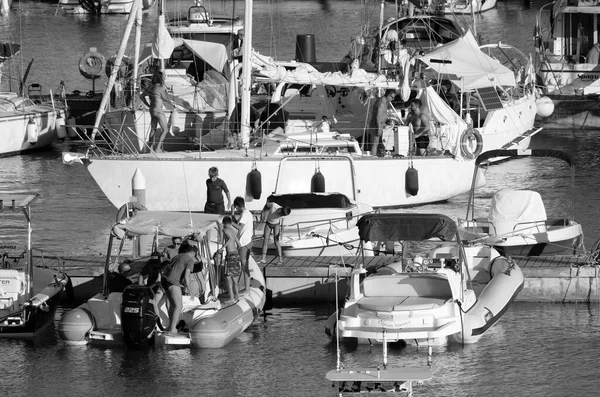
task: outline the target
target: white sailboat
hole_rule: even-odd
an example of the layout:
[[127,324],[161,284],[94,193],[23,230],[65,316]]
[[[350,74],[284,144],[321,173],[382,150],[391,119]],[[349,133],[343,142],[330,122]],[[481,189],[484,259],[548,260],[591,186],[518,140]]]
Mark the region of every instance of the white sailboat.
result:
[[[137,112],[118,112],[136,121],[135,126],[125,118],[111,121],[112,127],[104,128],[102,135],[111,137],[104,142],[94,141],[84,156],[80,153],[63,153],[64,163],[82,162],[109,200],[117,207],[128,201],[132,190],[131,180],[136,170],[145,178],[146,206],[152,210],[183,210],[202,211],[206,200],[205,177],[210,167],[218,166],[220,176],[232,189],[232,195],[247,195],[249,210],[260,210],[264,204],[264,198],[248,194],[247,174],[256,168],[261,174],[261,191],[270,193],[274,191],[279,165],[283,158],[300,154],[312,153],[325,154],[319,163],[329,191],[351,192],[350,181],[334,177],[339,173],[338,154],[349,154],[353,160],[360,201],[376,207],[401,207],[443,201],[468,191],[470,186],[468,180],[473,168],[473,160],[480,151],[514,143],[524,147],[530,142],[526,139],[512,141],[532,131],[536,104],[531,93],[519,94],[513,72],[481,52],[472,37],[466,36],[419,58],[433,75],[444,76],[456,73],[464,78],[455,81],[455,86],[487,93],[488,102],[464,101],[471,112],[464,110],[458,115],[441,99],[433,87],[418,90],[429,112],[435,134],[443,141],[439,155],[413,156],[409,126],[397,124],[389,127],[386,139],[387,157],[365,156],[352,136],[364,136],[372,101],[364,101],[389,88],[400,89],[401,81],[359,69],[348,72],[322,73],[308,63],[295,62],[291,71],[289,63],[277,62],[252,51],[252,0],[247,0],[246,5],[242,59],[248,67],[242,67],[241,84],[241,149],[223,149],[204,151],[202,144],[195,150],[185,150],[157,153],[150,151],[146,139],[149,117],[143,125]],[[278,82],[280,105],[289,108],[292,116],[287,122],[284,134],[250,138],[250,116],[251,72],[268,80]],[[310,192],[310,182],[315,170],[315,160],[298,161],[289,176],[291,181],[283,193]],[[203,113],[192,108],[184,112],[179,111],[173,123],[185,131]],[[285,95],[284,89],[293,85],[310,86],[310,95]],[[232,72],[232,86],[227,113],[232,113],[231,99],[235,97],[236,81]],[[456,63],[458,70],[451,70],[459,58],[477,60],[472,64],[465,62]],[[345,125],[362,125],[361,130],[345,129]],[[398,118],[399,109],[389,109],[390,116]],[[125,37],[118,54],[122,56],[127,41]],[[198,23],[195,19],[187,20],[189,29]],[[496,87],[507,95],[501,98],[496,93]],[[322,123],[323,117],[338,123]],[[466,77],[465,70],[477,77]],[[113,128],[128,125],[125,129]],[[116,66],[121,61],[117,55]]]

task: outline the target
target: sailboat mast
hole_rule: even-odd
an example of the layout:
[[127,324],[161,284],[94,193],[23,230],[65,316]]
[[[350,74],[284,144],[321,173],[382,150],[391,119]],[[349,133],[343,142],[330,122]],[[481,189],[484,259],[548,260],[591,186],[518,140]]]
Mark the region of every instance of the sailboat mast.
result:
[[250,134],[250,99],[251,77],[251,60],[252,38],[252,22],[253,0],[245,0],[244,35],[242,58],[242,73],[241,77],[242,81],[241,96],[241,126],[240,133],[243,147],[247,148],[249,146]]
[[98,132],[99,126],[106,109],[110,97],[110,93],[112,90],[116,80],[118,72],[121,66],[122,59],[130,36],[133,25],[141,8],[141,0],[134,0],[124,32],[122,40],[119,47],[109,80],[105,89],[104,94],[97,113],[91,137],[92,142]]
[[384,4],[385,0],[380,0],[380,11],[379,32],[379,47],[377,63],[377,69],[379,74],[381,71],[381,59],[382,39],[383,39],[382,34],[383,27],[384,11]]

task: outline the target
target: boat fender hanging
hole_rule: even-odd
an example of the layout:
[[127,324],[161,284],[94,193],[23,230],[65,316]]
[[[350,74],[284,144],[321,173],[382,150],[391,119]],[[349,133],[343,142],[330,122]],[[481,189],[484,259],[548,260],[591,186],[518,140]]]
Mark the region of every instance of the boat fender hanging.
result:
[[260,199],[262,192],[262,177],[260,171],[254,167],[247,175],[246,182],[246,196],[255,199]]
[[325,193],[325,179],[323,175],[320,171],[321,170],[317,170],[311,179],[311,193]]
[[[481,135],[479,131],[469,126],[462,134],[460,138],[460,143],[461,153],[464,158],[469,159],[474,159],[482,153],[483,147],[483,140]],[[473,142],[471,141],[475,141],[475,146],[473,149]]]
[[405,188],[406,192],[412,196],[416,196],[418,194],[419,186],[418,174],[418,170],[414,168],[411,161],[411,163],[405,174]]
[[31,117],[28,122],[27,127],[27,139],[30,144],[36,144],[38,140],[38,127],[36,123],[33,118],[34,117]]
[[67,134],[70,139],[74,139],[78,137],[76,130],[76,123],[77,123],[75,118],[71,116],[67,120],[67,125],[66,130]]
[[55,126],[57,133],[57,135],[60,140],[64,140],[66,138],[67,134],[65,122],[65,119],[60,111],[59,111],[55,120]]
[[118,211],[116,217],[116,222],[119,223],[135,215],[137,212],[147,210],[145,206],[140,204],[136,202],[128,202],[121,206]]

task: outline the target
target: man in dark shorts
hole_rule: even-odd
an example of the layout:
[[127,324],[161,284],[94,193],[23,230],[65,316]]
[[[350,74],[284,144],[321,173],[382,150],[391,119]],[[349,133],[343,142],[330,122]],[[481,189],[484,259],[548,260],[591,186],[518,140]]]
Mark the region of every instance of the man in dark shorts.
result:
[[242,272],[241,259],[239,253],[240,244],[237,235],[237,230],[232,225],[232,218],[226,215],[223,219],[223,224],[224,246],[226,250],[225,267],[225,274],[227,278],[227,282],[230,300],[235,301],[239,300],[239,291],[238,282]]
[[410,105],[410,109],[411,113],[408,116],[406,122],[411,125],[414,133],[414,139],[416,146],[417,154],[424,155],[426,154],[430,141],[429,135],[430,131],[429,126],[429,117],[421,111],[422,103],[420,99],[414,99]]
[[[181,246],[178,255],[173,258],[165,270],[163,275],[164,277],[162,283],[166,293],[169,303],[168,309],[170,322],[168,334],[172,336],[177,336],[177,326],[183,306],[182,298],[183,292],[183,285],[187,286],[191,285],[190,275],[193,269],[195,263],[194,258],[195,253],[192,245],[185,241]],[[159,299],[158,294],[154,299]]]
[[225,214],[225,209],[223,195],[224,192],[228,200],[227,209],[231,209],[231,203],[230,194],[227,185],[222,179],[218,178],[218,167],[211,167],[208,173],[210,178],[206,180],[207,190],[207,201],[205,205],[204,212],[214,214]]

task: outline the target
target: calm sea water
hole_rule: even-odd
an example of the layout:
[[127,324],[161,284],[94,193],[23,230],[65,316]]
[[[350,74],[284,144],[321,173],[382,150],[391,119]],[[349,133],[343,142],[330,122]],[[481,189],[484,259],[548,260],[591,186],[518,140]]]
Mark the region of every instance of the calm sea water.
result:
[[[326,319],[336,308],[324,305],[317,307],[272,308],[249,329],[225,348],[220,350],[154,349],[147,352],[67,346],[58,341],[53,324],[34,339],[26,341],[0,340],[1,361],[0,394],[15,396],[195,395],[208,396],[326,396],[335,394],[324,373],[336,367],[336,351],[323,331]],[[434,379],[415,389],[418,396],[573,396],[596,395],[599,386],[597,360],[600,349],[600,305],[563,305],[514,303],[499,323],[475,345],[438,347],[434,348]],[[35,246],[52,254],[104,253],[109,230],[116,212],[83,167],[62,165],[59,154],[70,147],[67,141],[44,153],[0,159],[0,192],[37,192],[42,195],[33,212]],[[94,46],[109,57],[116,49],[127,16],[66,16],[56,12],[56,4],[33,1],[15,2],[10,17],[0,19],[0,35],[4,40],[23,41],[24,60],[35,58],[28,82],[40,82],[45,89],[55,89],[63,79],[68,89],[91,90],[91,83],[80,76],[76,67],[80,57]],[[599,238],[600,142],[595,131],[544,131],[533,139],[532,148],[560,148],[575,156],[577,163],[575,190],[571,191],[568,168],[555,160],[524,159],[493,166],[487,173],[488,185],[477,192],[477,207],[482,211],[496,189],[506,186],[531,188],[541,193],[550,216],[570,215],[575,198],[575,219],[583,224],[588,248]],[[358,1],[330,1],[332,13],[324,13],[318,1],[254,1],[255,46],[261,53],[292,60],[296,34],[315,33],[318,60],[340,59],[346,52],[352,36],[358,34],[362,21],[376,22],[379,11],[370,1],[367,13]],[[543,2],[504,1],[494,10],[477,17],[477,29],[487,40],[513,43],[526,52],[532,51],[532,30],[536,12]],[[342,348],[341,361],[346,367],[380,365],[381,349],[362,346],[355,349]],[[425,365],[427,351],[411,347],[390,352],[390,365]],[[466,215],[467,194],[446,203],[410,209],[415,212],[440,212],[455,217]],[[212,13],[231,13],[234,4],[230,1],[212,1]],[[150,40],[155,9],[145,15],[143,28]],[[57,319],[68,308],[58,308]],[[234,7],[240,10],[244,7],[239,0]]]

